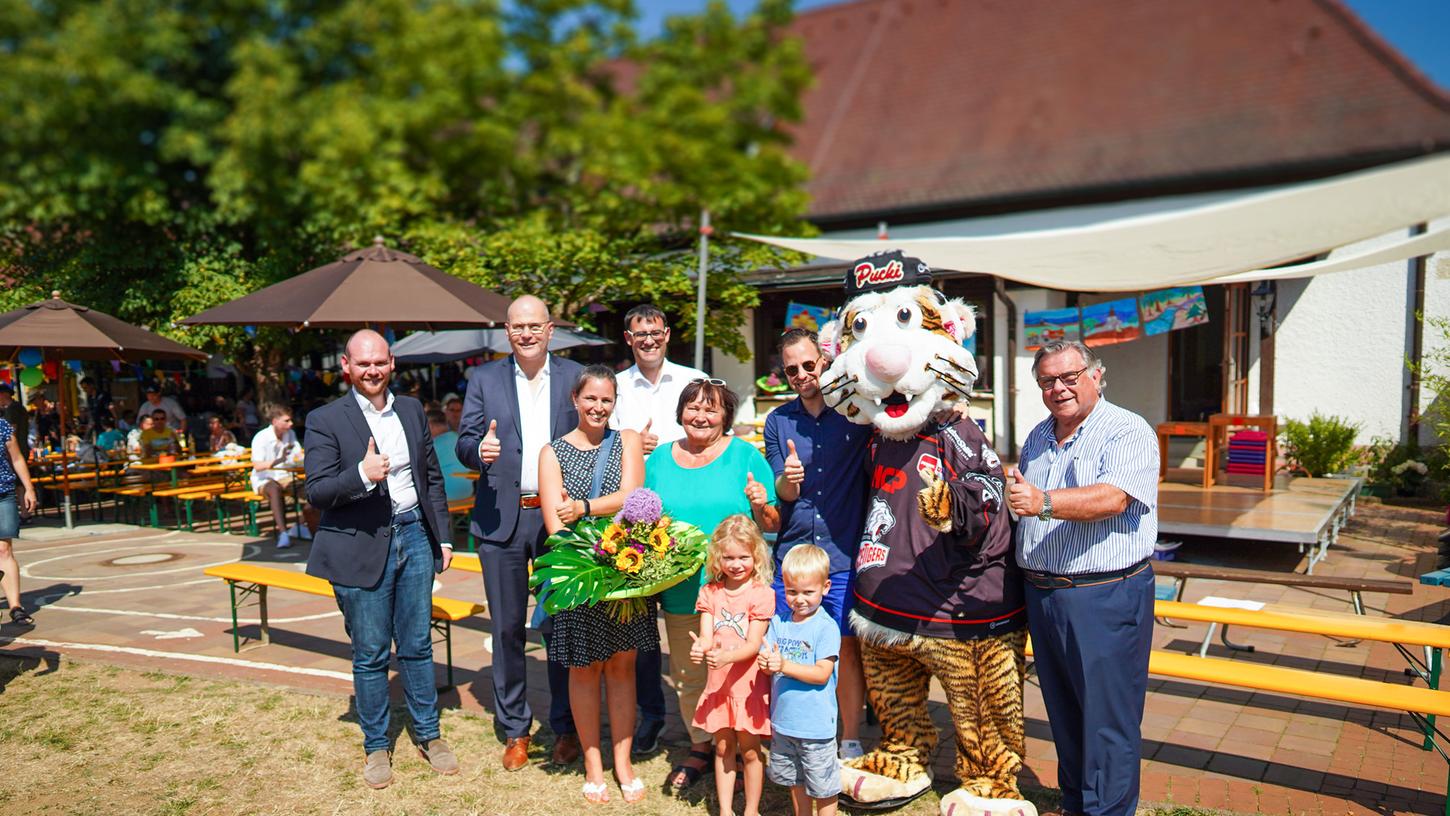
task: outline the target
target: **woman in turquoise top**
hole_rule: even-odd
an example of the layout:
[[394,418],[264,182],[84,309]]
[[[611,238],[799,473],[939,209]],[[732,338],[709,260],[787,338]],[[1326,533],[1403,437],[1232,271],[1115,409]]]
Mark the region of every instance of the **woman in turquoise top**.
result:
[[[724,433],[733,423],[739,398],[719,379],[696,379],[681,392],[675,416],[686,432],[684,439],[658,447],[646,461],[645,486],[659,494],[666,514],[673,518],[696,526],[709,536],[723,519],[735,513],[749,513],[763,532],[774,532],[780,524],[775,506],[774,475],[765,457],[752,445]],[[691,725],[698,699],[706,684],[707,668],[688,659],[692,643],[691,633],[698,631],[699,617],[694,608],[703,580],[703,571],[661,594],[661,605],[664,609],[672,680],[679,699],[679,708],[692,742],[690,757],[671,772],[670,785],[679,790],[690,786],[712,767],[711,735]]]

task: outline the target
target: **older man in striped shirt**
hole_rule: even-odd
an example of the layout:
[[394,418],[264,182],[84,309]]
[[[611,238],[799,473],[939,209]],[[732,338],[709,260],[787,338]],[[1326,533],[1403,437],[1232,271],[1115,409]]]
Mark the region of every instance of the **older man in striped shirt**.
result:
[[1155,434],[1143,418],[1102,398],[1104,366],[1091,349],[1079,342],[1056,341],[1045,344],[1036,354],[1032,370],[1051,416],[1033,429],[1022,448],[1020,468],[1012,476],[1007,504],[1020,519],[1015,534],[1017,559],[1025,574],[1028,618],[1039,679],[1057,752],[1063,812],[1110,816],[1133,815],[1138,801],[1142,718],[1153,623],[1154,581],[1149,562],[1157,534],[1158,447]]

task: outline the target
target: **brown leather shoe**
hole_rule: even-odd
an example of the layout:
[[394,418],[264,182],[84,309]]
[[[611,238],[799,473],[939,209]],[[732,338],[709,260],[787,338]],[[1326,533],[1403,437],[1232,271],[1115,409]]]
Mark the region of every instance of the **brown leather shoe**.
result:
[[528,764],[528,750],[530,743],[530,736],[508,738],[502,758],[502,766],[507,771],[516,771]]
[[557,736],[551,756],[550,764],[558,766],[570,765],[579,759],[581,754],[581,747],[577,734],[570,733]]

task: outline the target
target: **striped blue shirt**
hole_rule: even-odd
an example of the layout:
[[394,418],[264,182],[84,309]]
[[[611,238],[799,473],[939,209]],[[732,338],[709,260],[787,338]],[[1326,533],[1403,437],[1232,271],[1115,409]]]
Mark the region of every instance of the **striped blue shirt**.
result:
[[1157,536],[1157,505],[1159,458],[1156,434],[1143,418],[1102,398],[1069,439],[1059,445],[1055,435],[1055,421],[1051,416],[1033,429],[1022,447],[1019,468],[1024,478],[1044,491],[1106,483],[1122,489],[1130,498],[1128,509],[1115,517],[1093,522],[1067,521],[1055,518],[1045,522],[1033,517],[1021,517],[1015,531],[1017,562],[1025,569],[1063,575],[1105,572],[1127,568],[1151,556]]

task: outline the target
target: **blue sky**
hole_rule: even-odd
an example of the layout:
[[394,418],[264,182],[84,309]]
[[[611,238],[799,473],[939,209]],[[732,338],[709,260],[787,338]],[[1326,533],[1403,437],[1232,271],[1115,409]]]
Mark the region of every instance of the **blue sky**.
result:
[[[1450,0],[1343,0],[1351,9],[1443,89],[1450,89],[1450,44],[1446,41],[1450,30]],[[663,18],[671,15],[698,11],[705,6],[705,0],[636,0],[641,16],[640,31],[648,37],[658,31]],[[797,0],[797,9],[807,9],[830,4],[841,0]],[[739,13],[752,8],[756,0],[728,0],[731,7]]]

